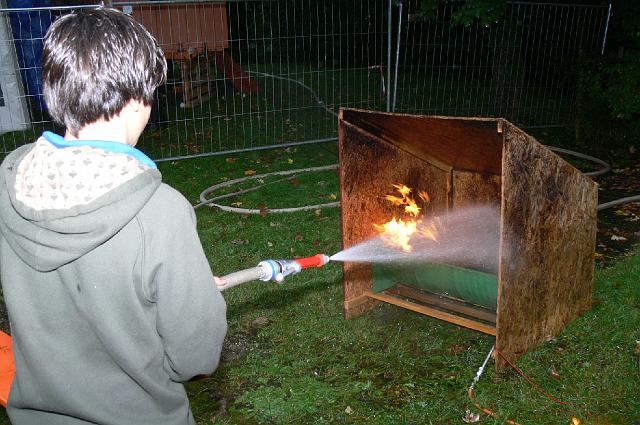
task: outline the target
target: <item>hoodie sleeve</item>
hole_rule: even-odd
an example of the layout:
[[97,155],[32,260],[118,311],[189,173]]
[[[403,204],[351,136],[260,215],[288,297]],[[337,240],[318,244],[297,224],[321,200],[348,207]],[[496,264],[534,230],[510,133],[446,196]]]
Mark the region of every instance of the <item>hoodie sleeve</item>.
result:
[[149,284],[146,291],[150,301],[156,303],[157,313],[157,330],[162,340],[165,352],[165,368],[171,379],[180,382],[188,380],[197,375],[212,373],[217,367],[227,327],[225,302],[213,279],[212,273],[197,233],[195,214],[190,204],[176,191],[163,184],[158,190],[152,211],[152,222],[145,226],[144,267]]

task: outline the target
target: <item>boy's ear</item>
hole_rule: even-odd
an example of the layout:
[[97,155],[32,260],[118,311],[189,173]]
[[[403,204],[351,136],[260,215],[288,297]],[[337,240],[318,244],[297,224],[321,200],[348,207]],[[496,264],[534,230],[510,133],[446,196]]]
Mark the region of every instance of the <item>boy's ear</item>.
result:
[[129,107],[130,108],[135,112],[137,112],[144,107],[144,106],[143,102],[140,101],[135,99],[131,99],[125,107]]

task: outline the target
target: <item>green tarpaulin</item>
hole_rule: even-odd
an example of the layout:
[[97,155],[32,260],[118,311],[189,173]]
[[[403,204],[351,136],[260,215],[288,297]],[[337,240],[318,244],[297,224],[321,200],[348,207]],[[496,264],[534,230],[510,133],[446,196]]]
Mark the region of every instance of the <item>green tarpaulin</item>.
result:
[[396,284],[400,283],[438,294],[445,295],[494,310],[497,306],[497,276],[489,273],[443,264],[374,264],[373,269],[373,291],[380,292],[388,289]]

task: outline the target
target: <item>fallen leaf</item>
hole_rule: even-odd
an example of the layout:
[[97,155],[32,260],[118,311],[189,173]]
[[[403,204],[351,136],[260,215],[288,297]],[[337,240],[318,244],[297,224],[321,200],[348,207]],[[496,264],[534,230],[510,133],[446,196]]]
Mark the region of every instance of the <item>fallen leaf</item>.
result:
[[249,240],[235,239],[231,241],[231,244],[236,245],[240,245],[247,244]]
[[625,241],[628,239],[624,237],[616,235],[612,235],[611,238],[611,240],[618,241]]
[[345,413],[349,415],[351,415],[353,413],[353,409],[349,406],[347,406],[345,410]]
[[269,319],[265,317],[259,316],[253,321],[253,325],[257,327],[263,327],[269,324],[270,323]]
[[288,158],[287,161],[289,164],[293,164],[294,161],[292,160],[294,159]]
[[242,202],[238,201],[237,202],[233,202],[232,201],[231,206],[236,207],[240,207],[242,206]]
[[269,210],[265,203],[260,203],[255,207],[260,210],[259,211],[260,216],[265,217],[269,214]]
[[291,178],[287,180],[291,185],[296,186],[297,186],[301,183],[300,182],[297,178]]
[[321,209],[316,209],[315,211],[314,209],[314,213],[316,216],[320,216],[321,214]]
[[552,366],[548,371],[550,376],[554,379],[558,381],[560,381],[560,375],[555,368],[555,367]]
[[246,176],[250,176],[256,174],[256,171],[252,169],[248,169],[244,171],[244,175]]
[[267,246],[269,247],[273,247],[273,243],[269,241],[267,241]]
[[468,423],[475,423],[479,422],[481,416],[477,413],[472,412],[472,411],[468,409],[465,411],[465,415],[462,418],[463,422]]
[[300,234],[296,234],[294,238],[295,241],[302,241],[304,240],[304,236]]
[[634,354],[637,356],[640,356],[640,340],[636,340],[636,345],[634,350]]
[[237,158],[228,157],[224,160],[228,163],[235,163],[237,160]]
[[317,246],[319,246],[321,242],[317,240],[313,240],[315,241],[312,241],[312,245]]
[[336,200],[337,198],[337,196],[336,195],[332,193],[332,194],[329,195],[329,196],[332,200]]
[[581,424],[581,420],[576,417],[572,417],[571,424],[572,425],[579,425]]
[[450,346],[451,351],[456,355],[460,354],[468,350],[469,348],[469,346],[461,344],[454,344]]
[[274,222],[270,222],[270,227],[278,227],[281,225],[278,223]]

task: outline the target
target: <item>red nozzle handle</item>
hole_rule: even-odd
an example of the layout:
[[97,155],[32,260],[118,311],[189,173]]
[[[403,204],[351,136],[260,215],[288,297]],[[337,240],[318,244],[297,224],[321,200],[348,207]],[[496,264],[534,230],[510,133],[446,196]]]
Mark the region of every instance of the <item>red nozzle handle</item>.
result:
[[318,254],[310,257],[294,259],[294,261],[300,265],[302,269],[313,267],[321,267],[329,262],[329,257],[324,254]]

